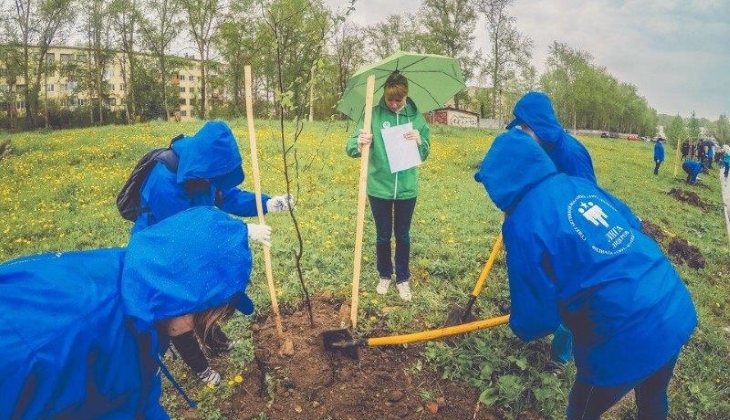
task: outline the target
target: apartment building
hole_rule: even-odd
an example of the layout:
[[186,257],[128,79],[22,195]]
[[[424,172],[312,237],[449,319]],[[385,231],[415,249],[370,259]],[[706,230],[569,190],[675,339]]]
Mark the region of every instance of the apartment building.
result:
[[[45,61],[49,70],[42,76],[41,85],[40,100],[46,102],[53,101],[63,107],[72,108],[88,105],[90,97],[87,90],[81,89],[77,80],[61,69],[74,68],[83,72],[89,62],[89,49],[81,47],[60,46],[51,48],[47,54]],[[188,64],[171,74],[171,85],[178,90],[179,102],[171,113],[171,117],[178,116],[183,120],[193,118],[200,87],[200,60],[186,56],[177,58]],[[126,95],[124,72],[127,62],[122,52],[117,52],[104,71],[103,78],[107,91],[106,105],[113,111],[123,111]],[[7,80],[8,72],[0,58],[0,113],[6,112],[8,104],[4,102],[4,98],[10,87]],[[18,116],[25,112],[25,104],[22,92],[28,87],[26,82],[21,75],[16,81],[14,89],[17,94],[15,104]]]

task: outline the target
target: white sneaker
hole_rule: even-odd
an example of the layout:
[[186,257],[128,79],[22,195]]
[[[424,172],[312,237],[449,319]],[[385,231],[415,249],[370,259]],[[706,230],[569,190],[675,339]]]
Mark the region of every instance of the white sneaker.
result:
[[409,281],[405,281],[400,283],[396,283],[396,286],[398,290],[400,298],[405,301],[411,301],[412,299],[412,294],[410,288]]
[[209,367],[205,371],[197,373],[197,377],[204,383],[210,385],[215,386],[219,384],[221,380],[221,374]]
[[376,288],[376,292],[381,295],[385,295],[387,292],[391,283],[391,279],[387,278],[380,278],[378,284]]

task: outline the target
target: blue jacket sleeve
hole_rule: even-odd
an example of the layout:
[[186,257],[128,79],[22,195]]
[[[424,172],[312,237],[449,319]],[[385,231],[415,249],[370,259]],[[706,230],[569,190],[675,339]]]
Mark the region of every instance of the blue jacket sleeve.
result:
[[[227,213],[242,217],[253,217],[258,215],[255,198],[255,194],[251,192],[238,189],[234,187],[223,192],[223,199],[220,204],[219,208]],[[262,194],[262,207],[265,215],[267,212],[266,203],[270,198],[268,195]]]
[[[507,231],[504,232],[506,255],[511,301],[510,327],[519,338],[525,341],[533,340],[554,332],[561,323],[558,310],[558,300],[555,286],[542,265],[539,248],[534,244],[530,244],[522,241]],[[529,251],[529,257],[524,251]]]

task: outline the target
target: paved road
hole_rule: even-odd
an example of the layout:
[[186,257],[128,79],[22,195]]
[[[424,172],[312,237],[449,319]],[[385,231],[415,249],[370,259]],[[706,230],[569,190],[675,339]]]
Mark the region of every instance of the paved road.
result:
[[722,192],[722,196],[724,204],[724,213],[729,237],[730,239],[730,178],[725,178],[723,174],[723,170],[719,170],[719,176]]

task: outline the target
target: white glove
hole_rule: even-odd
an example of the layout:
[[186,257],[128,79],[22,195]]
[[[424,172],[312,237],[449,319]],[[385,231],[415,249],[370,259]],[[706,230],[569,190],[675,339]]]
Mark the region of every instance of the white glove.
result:
[[267,212],[271,213],[278,212],[288,211],[294,208],[294,197],[288,194],[283,194],[285,195],[276,196],[269,199],[266,204],[267,208]]
[[271,245],[271,227],[265,224],[259,224],[247,223],[248,237],[251,239],[259,242],[265,246],[270,247]]

